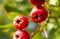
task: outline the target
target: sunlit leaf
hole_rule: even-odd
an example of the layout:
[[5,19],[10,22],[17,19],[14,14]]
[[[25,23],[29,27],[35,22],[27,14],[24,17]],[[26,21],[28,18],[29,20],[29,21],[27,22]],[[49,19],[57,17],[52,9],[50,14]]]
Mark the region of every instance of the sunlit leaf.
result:
[[19,13],[15,12],[9,12],[8,16],[10,20],[12,20],[13,21],[16,16],[21,15]]
[[35,34],[32,39],[42,39],[41,34],[42,33],[39,32],[35,33]]

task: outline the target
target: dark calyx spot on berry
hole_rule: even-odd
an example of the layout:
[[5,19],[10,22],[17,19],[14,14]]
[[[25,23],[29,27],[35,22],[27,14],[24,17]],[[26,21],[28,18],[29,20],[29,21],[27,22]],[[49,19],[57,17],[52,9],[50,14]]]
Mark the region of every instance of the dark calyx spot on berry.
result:
[[15,22],[20,23],[21,20],[18,20]]
[[38,0],[41,2],[42,2],[42,0]]
[[19,38],[19,35],[16,35],[16,38]]
[[34,18],[37,19],[40,17],[37,15],[36,14]]

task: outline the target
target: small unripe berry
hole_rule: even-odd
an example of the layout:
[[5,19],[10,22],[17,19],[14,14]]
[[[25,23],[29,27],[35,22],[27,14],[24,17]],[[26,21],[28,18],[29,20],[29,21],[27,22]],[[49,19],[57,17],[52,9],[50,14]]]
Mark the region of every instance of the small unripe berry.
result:
[[45,4],[43,3],[47,0],[29,0],[29,2],[33,5],[40,5]]
[[21,16],[16,16],[14,19],[13,23],[14,27],[15,28],[19,30],[23,29],[28,26],[29,21],[28,20],[25,16],[19,15]]
[[32,10],[30,14],[30,18],[31,18],[33,22],[39,23],[44,21],[47,17],[48,16],[48,12],[45,7],[41,6],[37,6],[39,7],[35,6]]
[[16,31],[14,35],[13,39],[30,39],[30,37],[29,33],[25,32],[27,31],[20,30],[18,31]]

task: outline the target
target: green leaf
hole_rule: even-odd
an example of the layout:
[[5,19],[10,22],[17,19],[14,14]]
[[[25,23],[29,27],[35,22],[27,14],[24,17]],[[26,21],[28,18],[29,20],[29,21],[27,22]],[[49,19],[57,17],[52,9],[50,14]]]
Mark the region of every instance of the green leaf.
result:
[[13,26],[13,24],[11,23],[6,25],[1,25],[0,28],[0,30],[9,29],[7,28],[12,28]]
[[37,32],[33,37],[32,39],[42,39],[40,32]]
[[25,15],[25,16],[29,17],[29,13],[27,11],[23,11],[11,6],[7,4],[5,5],[4,6],[7,12],[17,12],[17,13]]
[[55,39],[60,39],[60,29],[58,29],[55,33]]
[[49,6],[50,11],[50,15],[54,17],[58,17],[60,13],[60,8],[52,5]]
[[4,25],[10,23],[10,20],[8,19],[8,15],[6,11],[4,10],[0,10],[0,25]]
[[52,29],[49,33],[49,39],[60,39],[60,29]]
[[12,20],[13,21],[15,17],[19,15],[19,13],[15,12],[9,12],[8,16],[10,20]]
[[11,11],[16,12],[23,14],[25,14],[27,13],[23,11],[11,6],[7,4],[3,6],[5,7],[5,9],[9,12],[13,12]]

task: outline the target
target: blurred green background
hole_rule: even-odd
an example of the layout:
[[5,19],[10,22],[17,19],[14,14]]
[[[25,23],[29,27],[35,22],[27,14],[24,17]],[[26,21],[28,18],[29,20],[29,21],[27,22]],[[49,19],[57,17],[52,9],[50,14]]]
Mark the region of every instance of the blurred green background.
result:
[[[28,1],[28,0],[0,0],[0,39],[13,39],[13,35],[16,30],[16,29],[13,28],[13,20],[15,16],[23,14],[22,15],[25,15],[28,18],[28,20],[30,20],[29,14],[30,14],[31,9],[34,7]],[[48,34],[48,39],[60,39],[60,0],[46,0],[46,1],[44,5],[45,5],[45,6],[48,10],[49,12],[48,18],[45,20],[44,25],[46,29],[46,33]],[[37,24],[31,21],[29,21],[29,24],[28,27],[25,30],[31,34],[32,32],[36,31],[36,28],[38,28],[40,26],[41,23]],[[46,39],[46,35],[45,32],[43,31],[41,33],[38,31],[31,38],[31,39],[41,39],[43,38]],[[41,35],[43,36],[41,37]],[[40,34],[42,34],[40,35]]]

